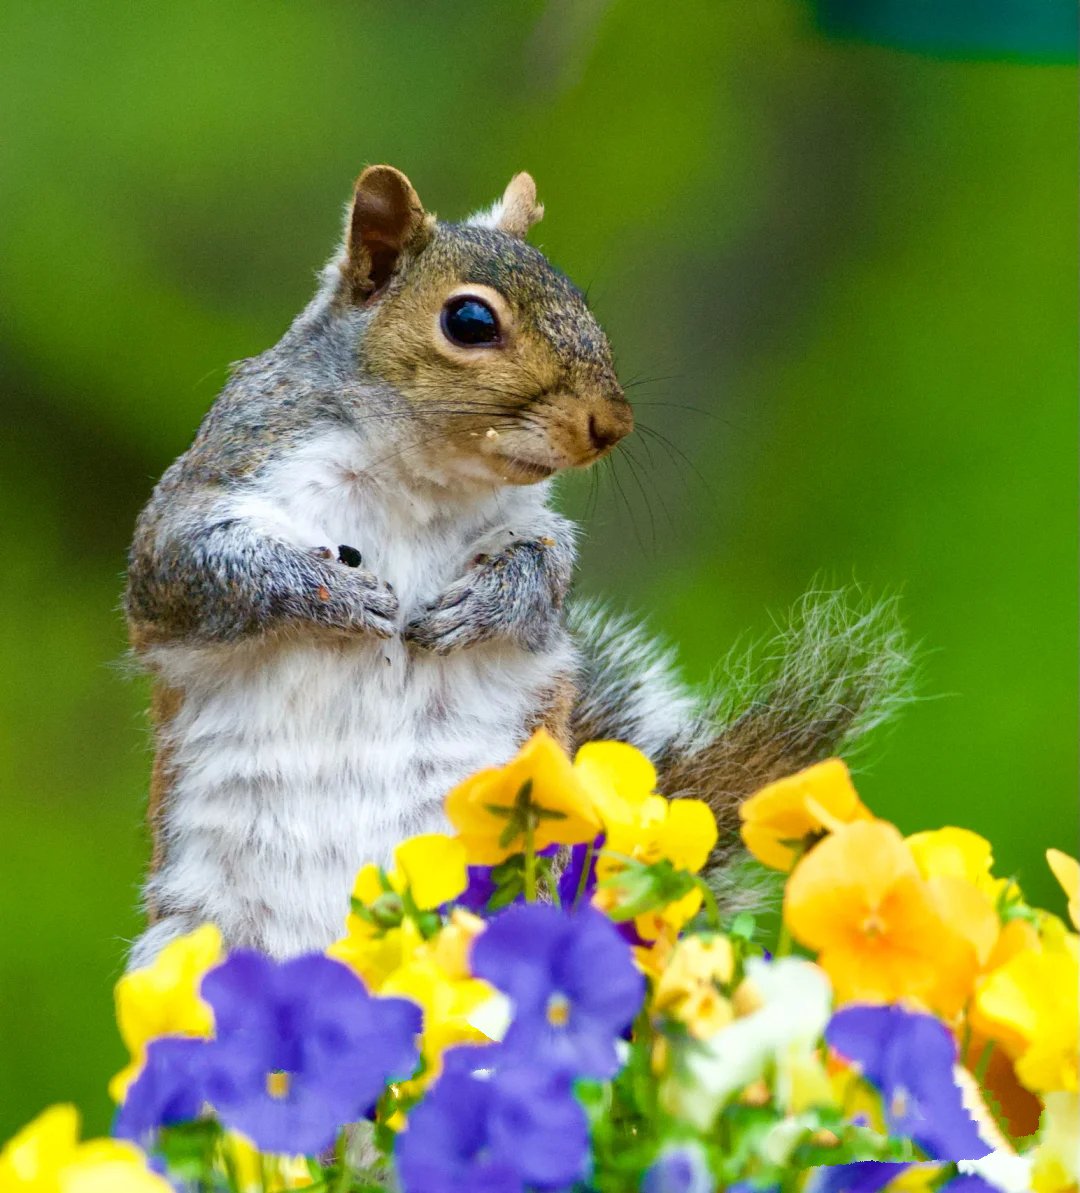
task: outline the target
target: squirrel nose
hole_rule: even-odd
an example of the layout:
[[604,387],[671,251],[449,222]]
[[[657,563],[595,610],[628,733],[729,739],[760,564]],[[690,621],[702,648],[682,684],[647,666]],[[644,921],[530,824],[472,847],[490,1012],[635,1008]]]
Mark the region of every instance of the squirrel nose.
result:
[[592,446],[598,454],[609,449],[629,432],[633,426],[633,418],[628,404],[624,402],[611,404],[601,412],[591,412],[588,419],[588,432]]

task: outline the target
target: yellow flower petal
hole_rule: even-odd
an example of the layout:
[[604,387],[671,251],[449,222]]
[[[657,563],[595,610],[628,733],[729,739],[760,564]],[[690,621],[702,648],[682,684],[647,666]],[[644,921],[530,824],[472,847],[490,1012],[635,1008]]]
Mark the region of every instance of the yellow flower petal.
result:
[[632,821],[643,803],[655,790],[657,779],[655,767],[641,751],[629,745],[618,742],[592,742],[581,747],[574,759],[574,770],[587,786],[606,829]]
[[6,1191],[47,1189],[43,1174],[63,1164],[74,1154],[77,1143],[80,1119],[75,1107],[68,1104],[60,1104],[48,1108],[18,1132],[5,1146],[0,1154],[0,1188]]
[[394,850],[395,865],[405,879],[413,899],[420,910],[433,909],[456,898],[467,887],[466,849],[460,841],[443,834],[427,834],[408,839]]
[[602,825],[586,788],[563,750],[549,733],[538,729],[514,759],[502,767],[486,769],[465,780],[447,796],[445,809],[473,864],[494,865],[525,848],[523,834],[504,839],[514,805],[526,783],[530,784],[530,803],[551,815],[541,817],[534,832],[534,846],[538,851],[552,844],[577,844],[594,840]]
[[742,803],[740,810],[743,840],[749,851],[765,865],[783,871],[789,871],[797,858],[803,843],[811,843],[816,837],[840,824],[869,818],[870,814],[859,799],[846,766],[839,758],[832,758],[767,785]]
[[1047,862],[1065,894],[1068,901],[1068,912],[1074,927],[1080,928],[1080,862],[1061,851],[1056,849],[1048,849],[1046,853]]
[[72,1105],[57,1105],[46,1110],[17,1134],[0,1152],[0,1189],[5,1193],[171,1193],[171,1187],[164,1179],[149,1170],[143,1153],[132,1144],[106,1139],[78,1143],[79,1115]]

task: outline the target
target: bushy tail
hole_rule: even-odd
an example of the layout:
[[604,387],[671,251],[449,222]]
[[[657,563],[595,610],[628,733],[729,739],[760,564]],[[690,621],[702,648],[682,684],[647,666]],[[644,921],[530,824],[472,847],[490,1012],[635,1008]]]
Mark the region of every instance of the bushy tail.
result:
[[573,611],[571,621],[585,657],[580,694],[571,724],[575,743],[598,739],[624,740],[639,747],[654,761],[660,774],[659,790],[670,797],[693,796],[706,800],[715,812],[721,833],[714,861],[721,866],[738,853],[739,804],[762,785],[838,752],[849,752],[857,739],[881,723],[911,695],[912,661],[894,598],[871,601],[855,590],[808,592],[770,641],[731,656],[719,671],[715,690],[695,694],[680,678],[672,653],[627,617],[607,617],[599,607],[587,604]]

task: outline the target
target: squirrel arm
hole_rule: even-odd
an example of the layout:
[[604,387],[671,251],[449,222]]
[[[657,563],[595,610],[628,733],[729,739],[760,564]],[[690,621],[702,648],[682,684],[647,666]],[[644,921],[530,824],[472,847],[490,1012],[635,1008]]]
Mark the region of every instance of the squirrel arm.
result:
[[398,602],[392,591],[371,573],[334,560],[327,549],[305,550],[261,526],[256,518],[233,515],[213,500],[170,502],[169,493],[162,493],[146,510],[138,526],[131,552],[125,603],[129,620],[141,639],[148,642],[175,640],[226,642],[300,622],[387,638],[393,634]]
[[561,624],[563,604],[570,584],[575,555],[573,525],[553,514],[528,534],[517,535],[512,543],[492,552],[485,550],[497,536],[489,535],[478,542],[465,574],[451,585],[405,628],[405,637],[423,649],[443,654],[497,638],[509,639],[533,651],[545,649]]

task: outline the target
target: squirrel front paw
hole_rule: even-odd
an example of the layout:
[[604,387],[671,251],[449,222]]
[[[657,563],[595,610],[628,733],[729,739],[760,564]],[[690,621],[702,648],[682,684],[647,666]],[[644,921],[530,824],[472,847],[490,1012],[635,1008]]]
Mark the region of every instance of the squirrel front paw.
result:
[[552,588],[549,576],[539,563],[547,544],[523,542],[498,555],[477,557],[471,571],[450,586],[418,616],[405,627],[404,638],[423,649],[442,656],[496,637],[513,638],[530,650],[543,649],[558,621],[561,601]]
[[399,603],[392,587],[351,560],[360,556],[351,549],[341,548],[333,554],[327,547],[310,552],[314,562],[310,574],[305,574],[300,584],[281,599],[281,610],[287,618],[307,621],[330,628],[353,632],[369,633],[381,639],[391,638],[396,632]]

